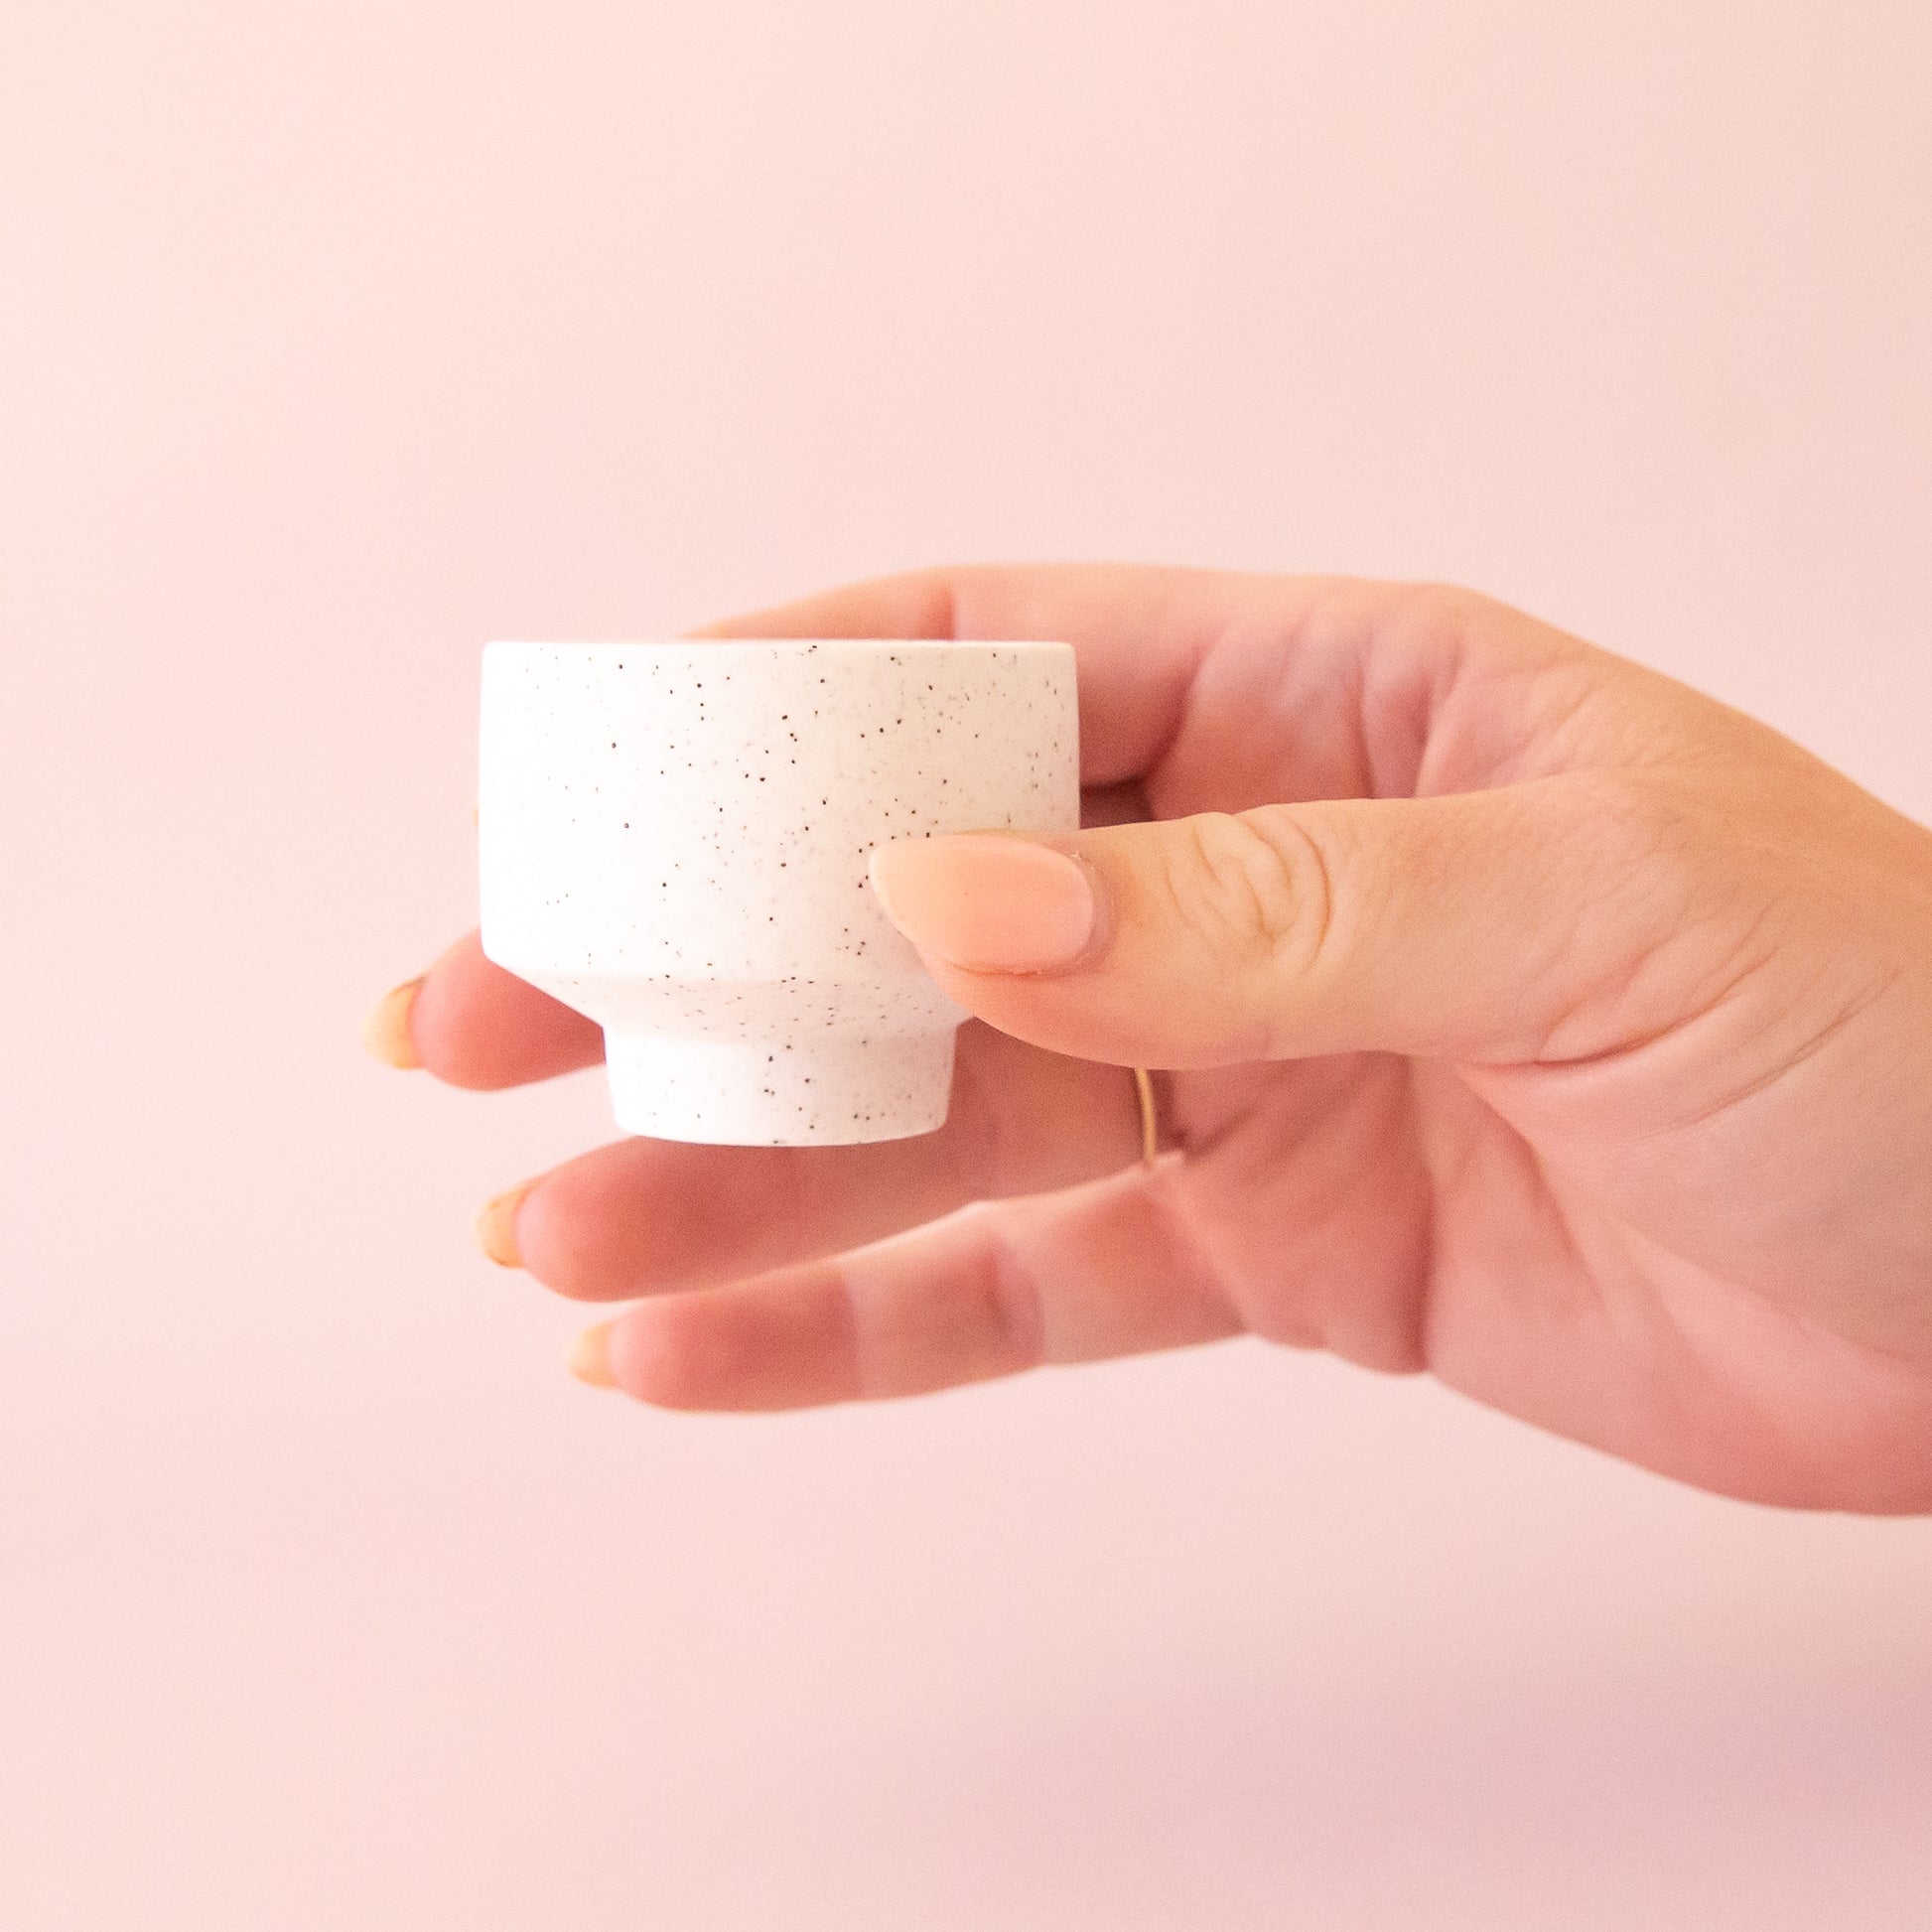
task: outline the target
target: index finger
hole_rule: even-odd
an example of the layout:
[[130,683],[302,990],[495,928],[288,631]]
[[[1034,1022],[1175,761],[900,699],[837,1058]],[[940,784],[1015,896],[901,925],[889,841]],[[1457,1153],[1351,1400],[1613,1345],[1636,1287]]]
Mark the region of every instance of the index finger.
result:
[[1207,570],[1110,565],[1014,565],[931,568],[853,584],[704,626],[693,634],[702,637],[890,637],[1066,641],[1075,647],[1078,664],[1082,782],[1087,787],[1120,783],[1140,777],[1158,762],[1179,730],[1190,683],[1211,646],[1235,623],[1257,621],[1292,628],[1335,580],[1261,576]]

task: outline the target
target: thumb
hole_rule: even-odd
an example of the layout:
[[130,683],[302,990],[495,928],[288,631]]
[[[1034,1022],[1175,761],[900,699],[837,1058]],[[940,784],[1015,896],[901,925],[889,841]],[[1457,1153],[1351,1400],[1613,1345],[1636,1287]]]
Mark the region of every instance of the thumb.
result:
[[1324,801],[1105,828],[1047,842],[989,832],[897,842],[874,851],[871,878],[885,909],[952,998],[998,1029],[1051,1050],[1114,1063],[1182,1068],[1365,1049],[1492,1061],[1585,1056],[1657,1032],[1682,1016],[1712,939],[1711,868],[1699,864],[1685,809],[1621,776],[1576,772],[1515,786],[1428,799]]

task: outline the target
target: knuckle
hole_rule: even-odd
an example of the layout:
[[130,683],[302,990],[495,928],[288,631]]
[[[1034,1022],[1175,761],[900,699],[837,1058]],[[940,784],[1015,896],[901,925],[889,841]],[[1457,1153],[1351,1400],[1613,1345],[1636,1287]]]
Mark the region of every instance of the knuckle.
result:
[[1000,1372],[1025,1371],[1046,1360],[1047,1346],[1044,1299],[1038,1277],[1008,1219],[993,1203],[983,1203],[967,1211],[980,1222],[973,1287],[974,1324],[983,1339],[990,1366]]
[[1505,615],[1508,609],[1494,598],[1460,585],[1442,581],[1420,581],[1408,587],[1408,603],[1413,614],[1418,620],[1450,629],[1458,629]]
[[1198,934],[1218,961],[1269,968],[1305,969],[1320,949],[1329,919],[1330,903],[1326,867],[1312,839],[1288,812],[1251,814],[1202,814],[1182,821],[1169,884],[1182,924]]
[[1391,601],[1390,610],[1396,628],[1411,636],[1454,648],[1478,638],[1493,638],[1521,621],[1520,614],[1491,596],[1455,584],[1426,580],[1405,586]]

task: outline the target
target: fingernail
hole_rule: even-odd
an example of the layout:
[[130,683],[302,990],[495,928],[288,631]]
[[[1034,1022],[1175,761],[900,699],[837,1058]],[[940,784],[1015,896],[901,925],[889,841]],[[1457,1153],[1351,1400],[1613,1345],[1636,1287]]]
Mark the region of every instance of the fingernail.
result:
[[406,1070],[419,1068],[422,1063],[416,1052],[410,1028],[411,1009],[425,976],[419,976],[389,990],[369,1013],[363,1022],[362,1040],[367,1050],[376,1058],[393,1067]]
[[503,1268],[521,1268],[522,1262],[515,1234],[515,1223],[518,1210],[535,1181],[527,1181],[492,1198],[477,1214],[472,1225],[473,1236],[478,1246],[487,1258]]
[[575,1337],[568,1350],[566,1364],[572,1374],[589,1385],[605,1388],[615,1388],[617,1384],[610,1365],[610,1324],[604,1324],[584,1330]]
[[1097,917],[1094,891],[1085,870],[1070,856],[1028,840],[994,834],[966,834],[897,842],[875,849],[871,862],[871,881],[889,917],[921,951],[972,971],[1035,974],[1068,966],[1086,950]]

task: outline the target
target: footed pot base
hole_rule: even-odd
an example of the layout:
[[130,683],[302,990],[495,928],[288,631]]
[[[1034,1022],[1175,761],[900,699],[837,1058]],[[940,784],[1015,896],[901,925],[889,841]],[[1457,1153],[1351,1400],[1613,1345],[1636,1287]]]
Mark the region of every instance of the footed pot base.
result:
[[608,1073],[617,1123],[628,1133],[678,1141],[752,1146],[824,1145],[885,1141],[932,1132],[945,1123],[950,1095],[956,1030],[909,1035],[817,1035],[808,1041],[694,1038],[674,1035],[605,1033]]

